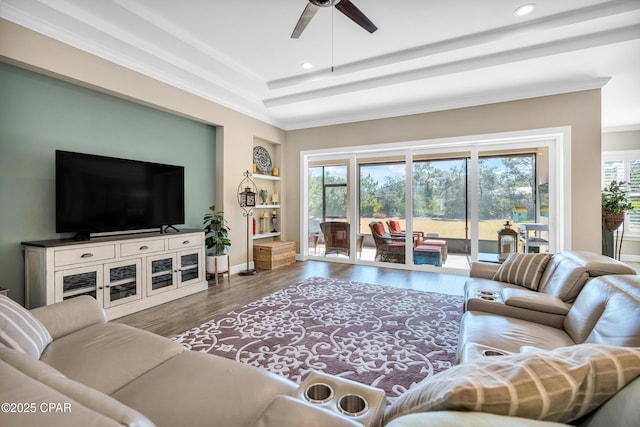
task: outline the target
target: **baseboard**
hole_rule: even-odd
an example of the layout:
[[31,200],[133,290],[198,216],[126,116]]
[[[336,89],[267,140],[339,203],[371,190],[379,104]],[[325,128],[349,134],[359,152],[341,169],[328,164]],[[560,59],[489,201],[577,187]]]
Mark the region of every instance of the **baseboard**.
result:
[[626,262],[640,262],[640,255],[633,255],[625,254],[621,254],[621,261]]
[[[247,270],[247,264],[246,262],[239,265],[235,265],[231,267],[231,274],[237,274],[243,271]],[[248,269],[250,270],[255,268],[254,263],[255,262],[251,261],[250,260]]]

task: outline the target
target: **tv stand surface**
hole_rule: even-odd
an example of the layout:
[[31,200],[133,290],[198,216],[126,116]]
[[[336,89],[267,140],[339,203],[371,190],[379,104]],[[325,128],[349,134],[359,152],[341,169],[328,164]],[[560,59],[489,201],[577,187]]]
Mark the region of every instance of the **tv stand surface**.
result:
[[81,295],[91,295],[101,303],[110,320],[207,289],[204,262],[204,230],[180,230],[179,234],[173,232],[168,234],[161,231],[113,236],[92,237],[91,240],[78,241],[73,238],[23,242],[25,253],[25,296],[27,309],[54,303]]

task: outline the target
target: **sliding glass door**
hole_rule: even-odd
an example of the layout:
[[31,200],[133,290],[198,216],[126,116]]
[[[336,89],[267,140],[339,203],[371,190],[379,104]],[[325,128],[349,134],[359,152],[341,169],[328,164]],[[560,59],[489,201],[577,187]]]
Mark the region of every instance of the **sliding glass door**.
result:
[[412,231],[418,241],[413,253],[413,261],[414,265],[455,266],[466,269],[467,257],[470,253],[468,186],[469,177],[468,156],[463,153],[457,153],[458,158],[441,158],[444,156],[415,156],[413,164],[413,203]]
[[349,233],[348,196],[348,166],[344,165],[321,165],[309,167],[308,180],[308,255],[317,255],[348,256],[350,251]]
[[479,259],[487,261],[497,261],[498,247],[498,236],[496,231],[502,229],[508,220],[514,230],[519,231],[518,224],[534,222],[536,210],[535,165],[535,154],[524,154],[520,155],[494,155],[479,157],[479,204],[478,208],[479,224]]
[[388,157],[386,163],[364,158],[358,166],[359,188],[359,235],[366,237],[366,248],[361,259],[369,261],[386,262],[401,264],[406,263],[406,234],[404,230],[406,225],[406,169],[405,162]]
[[558,202],[558,191],[552,188],[552,176],[558,178],[557,169],[550,175],[551,156],[548,140],[526,141],[519,144],[502,141],[491,143],[486,142],[470,148],[460,143],[436,150],[424,147],[369,153],[350,153],[348,160],[335,161],[321,155],[315,156],[306,166],[306,224],[307,256],[337,259],[349,262],[382,263],[431,271],[468,271],[471,262],[478,259],[493,262],[498,261],[498,232],[508,220],[518,234],[518,252],[553,251],[558,243],[558,227],[552,222],[554,200]]

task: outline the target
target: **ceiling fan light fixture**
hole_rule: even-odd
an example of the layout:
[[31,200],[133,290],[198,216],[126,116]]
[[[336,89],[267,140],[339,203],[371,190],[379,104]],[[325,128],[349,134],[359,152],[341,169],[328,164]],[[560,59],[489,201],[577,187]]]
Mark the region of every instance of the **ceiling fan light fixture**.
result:
[[535,9],[536,5],[535,3],[528,3],[519,7],[514,11],[514,15],[519,17],[524,16],[529,14]]

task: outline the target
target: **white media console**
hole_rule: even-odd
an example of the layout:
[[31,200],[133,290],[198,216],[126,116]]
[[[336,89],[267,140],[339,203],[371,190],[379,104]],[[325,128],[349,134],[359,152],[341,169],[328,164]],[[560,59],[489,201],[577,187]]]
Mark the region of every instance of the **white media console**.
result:
[[103,306],[110,320],[207,289],[204,264],[204,232],[200,230],[181,230],[180,232],[164,233],[157,232],[93,238],[86,241],[76,241],[72,239],[23,242],[25,254],[25,269],[26,307],[33,308],[50,304],[81,295],[90,295],[97,299]]

